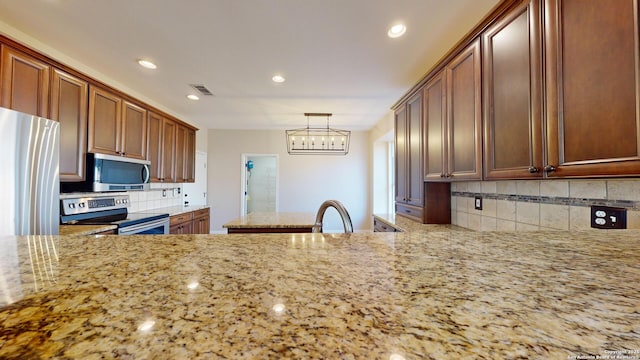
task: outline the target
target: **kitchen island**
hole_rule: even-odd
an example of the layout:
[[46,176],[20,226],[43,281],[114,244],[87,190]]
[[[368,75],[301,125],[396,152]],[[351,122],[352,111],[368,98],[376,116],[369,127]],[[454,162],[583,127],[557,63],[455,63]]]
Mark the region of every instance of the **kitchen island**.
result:
[[426,224],[422,230],[392,233],[184,235],[158,236],[35,236],[0,238],[0,359],[46,358],[245,359],[283,358],[310,359],[444,359],[477,358],[565,359],[591,355],[626,354],[638,359],[640,348],[640,231],[520,232],[429,231]]
[[315,219],[316,215],[311,213],[289,212],[254,212],[233,220],[224,224],[222,228],[226,228],[228,234],[241,233],[311,233],[315,224]]

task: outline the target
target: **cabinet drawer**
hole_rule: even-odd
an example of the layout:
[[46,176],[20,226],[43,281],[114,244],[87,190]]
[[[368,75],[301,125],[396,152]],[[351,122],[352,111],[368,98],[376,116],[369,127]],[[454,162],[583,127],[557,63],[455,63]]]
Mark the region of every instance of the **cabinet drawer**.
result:
[[422,223],[423,221],[423,209],[421,208],[411,206],[403,204],[396,204],[396,214],[399,215],[411,218]]
[[209,216],[209,208],[205,208],[207,209],[201,209],[193,212],[193,217],[194,219],[202,217]]
[[183,214],[175,215],[170,217],[170,224],[171,226],[185,222],[190,221],[193,219],[193,212],[189,212]]
[[374,232],[396,232],[399,230],[398,229],[376,219],[374,219]]

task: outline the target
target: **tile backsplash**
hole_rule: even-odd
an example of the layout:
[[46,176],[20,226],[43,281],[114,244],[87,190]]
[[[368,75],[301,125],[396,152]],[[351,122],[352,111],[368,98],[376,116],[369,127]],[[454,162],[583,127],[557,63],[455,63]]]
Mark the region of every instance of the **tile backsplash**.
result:
[[[640,229],[640,179],[629,179],[546,180],[488,181],[454,182],[451,186],[451,223],[457,225],[479,231],[491,231],[578,230],[590,229],[590,205],[600,205],[627,208],[627,229]],[[483,210],[474,209],[474,199],[477,195],[482,197]]]
[[183,189],[183,184],[179,183],[150,183],[150,191],[133,191],[127,192],[130,199],[130,205],[127,211],[136,212],[159,208],[183,205],[184,196]]

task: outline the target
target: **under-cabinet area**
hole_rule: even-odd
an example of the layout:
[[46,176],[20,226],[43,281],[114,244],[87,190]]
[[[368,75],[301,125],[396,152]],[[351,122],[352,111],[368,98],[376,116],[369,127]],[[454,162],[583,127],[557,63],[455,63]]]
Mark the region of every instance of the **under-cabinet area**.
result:
[[570,0],[515,0],[502,2],[462,39],[409,91],[394,105],[396,146],[396,213],[429,223],[422,214],[427,208],[428,196],[417,179],[415,168],[421,169],[426,188],[433,183],[478,180],[597,178],[640,176],[640,111],[637,100],[640,96],[640,45],[637,35],[640,31],[637,0],[618,0],[609,2]]

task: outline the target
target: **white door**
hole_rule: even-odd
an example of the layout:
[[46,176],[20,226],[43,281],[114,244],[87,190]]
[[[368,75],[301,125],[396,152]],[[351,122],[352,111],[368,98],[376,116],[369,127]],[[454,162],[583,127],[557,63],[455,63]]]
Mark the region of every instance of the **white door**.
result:
[[184,183],[184,205],[207,205],[207,153],[199,151],[197,151],[195,159],[195,183]]

